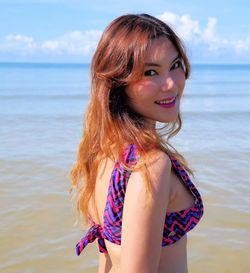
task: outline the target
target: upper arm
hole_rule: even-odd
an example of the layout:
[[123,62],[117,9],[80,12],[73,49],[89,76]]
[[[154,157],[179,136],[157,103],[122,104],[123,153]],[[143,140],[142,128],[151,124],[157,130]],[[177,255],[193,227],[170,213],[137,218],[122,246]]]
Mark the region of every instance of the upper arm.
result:
[[152,186],[152,195],[147,193],[146,186],[143,176],[140,172],[133,172],[131,175],[127,186],[123,211],[122,233],[121,252],[121,273],[129,272],[134,273],[142,272],[147,273],[152,273],[157,272],[161,251],[161,247],[163,232],[165,218],[169,196],[169,180],[171,168],[171,162],[168,156],[162,152],[156,154],[148,167],[150,181]]

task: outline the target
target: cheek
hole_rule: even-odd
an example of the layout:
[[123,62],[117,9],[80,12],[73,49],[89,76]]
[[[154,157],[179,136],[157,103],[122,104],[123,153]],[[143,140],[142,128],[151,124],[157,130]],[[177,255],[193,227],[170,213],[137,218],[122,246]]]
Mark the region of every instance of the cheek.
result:
[[182,94],[185,87],[185,80],[184,80],[180,83],[180,88]]
[[178,90],[180,94],[182,94],[185,87],[186,79],[185,80],[185,76],[183,73],[179,76],[181,77],[178,77],[177,86],[178,84]]
[[152,95],[152,90],[156,89],[155,88],[155,84],[151,82],[147,81],[143,81],[143,82],[132,84],[129,85],[125,90],[125,91],[129,98],[134,99],[140,99],[147,98],[151,93]]

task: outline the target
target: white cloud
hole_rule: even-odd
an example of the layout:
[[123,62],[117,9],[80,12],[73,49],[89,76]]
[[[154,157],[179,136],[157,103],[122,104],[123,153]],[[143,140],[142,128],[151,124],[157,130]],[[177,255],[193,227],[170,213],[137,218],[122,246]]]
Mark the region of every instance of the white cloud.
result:
[[204,41],[210,42],[210,41],[214,42],[217,41],[216,35],[215,33],[216,31],[217,19],[212,17],[213,18],[209,18],[208,21],[207,27],[205,28],[202,36],[203,36]]
[[40,42],[36,41],[33,37],[29,36],[25,36],[20,34],[14,35],[11,34],[6,36],[3,41],[0,45],[0,51],[8,51],[6,52],[14,51],[18,51],[22,53],[31,54],[38,52],[42,52],[48,54],[54,54],[61,55],[59,54],[80,55],[87,55],[94,51],[94,50],[101,35],[101,31],[97,30],[84,31],[86,32],[75,31],[66,33],[63,35],[52,40],[47,40]]
[[[36,40],[34,37],[20,34],[10,34],[4,37],[0,43],[0,52],[3,56],[7,53],[25,56],[57,56],[61,59],[61,56],[78,57],[78,56],[83,59],[82,57],[89,59],[95,49],[96,46],[101,35],[101,30],[77,31],[68,32],[60,36],[53,39],[41,41]],[[211,17],[207,19],[207,23],[203,25],[197,20],[193,19],[189,14],[180,15],[169,12],[165,12],[157,17],[167,23],[174,28],[177,33],[194,52],[203,52],[206,56],[210,56],[213,53],[218,56],[228,53],[228,57],[230,58],[230,54],[241,56],[246,53],[250,54],[250,37],[243,38],[238,40],[233,40],[229,38],[220,36],[217,32],[217,18]]]
[[180,16],[176,14],[169,12],[164,12],[164,13],[158,16],[157,17],[166,23],[170,25],[185,42],[190,42],[194,44],[198,44],[202,42],[205,43],[214,42],[215,40],[214,34],[215,34],[216,19],[214,18],[210,18],[207,27],[203,31],[200,25],[200,24],[197,20],[193,20],[190,15],[186,14]]
[[250,37],[248,37],[244,40],[239,40],[234,42],[234,46],[236,50],[237,53],[245,53],[246,51],[250,51]]
[[164,13],[158,16],[157,17],[161,20],[169,24],[177,33],[179,35],[185,40],[189,41],[201,35],[201,31],[200,29],[199,22],[190,18],[190,15],[184,14],[186,15],[180,16],[179,15],[172,13],[168,12],[164,12]]
[[49,40],[45,41],[41,44],[41,49],[48,53],[50,52],[53,53],[66,53],[74,55],[85,55],[90,53],[94,50],[101,35],[101,31],[95,30],[91,30],[83,32],[77,31],[66,33],[64,35],[53,40]]
[[220,37],[216,34],[216,31],[217,19],[212,17],[213,18],[208,18],[208,22],[206,27],[203,32],[201,38],[202,41],[208,45],[208,49],[211,51],[215,51],[219,49],[230,47],[231,47],[230,43],[227,39]]
[[12,50],[21,52],[22,53],[26,53],[27,51],[32,52],[34,52],[37,48],[37,43],[35,42],[33,37],[19,34],[13,35],[14,34],[10,34],[6,36],[3,43],[1,44],[0,45],[0,50],[7,51],[12,51]]
[[[217,19],[213,17],[208,18],[207,25],[203,29],[200,24],[197,20],[193,20],[190,16],[186,14],[181,16],[169,12],[165,12],[157,17],[172,26],[184,41],[190,43],[191,46],[196,45],[203,45],[207,46],[208,51],[216,51],[221,50],[225,48],[229,48],[237,51],[237,48],[240,48],[241,46],[238,41],[231,41],[225,38],[219,36],[216,32],[217,23]],[[242,41],[242,44],[245,44],[245,41]]]

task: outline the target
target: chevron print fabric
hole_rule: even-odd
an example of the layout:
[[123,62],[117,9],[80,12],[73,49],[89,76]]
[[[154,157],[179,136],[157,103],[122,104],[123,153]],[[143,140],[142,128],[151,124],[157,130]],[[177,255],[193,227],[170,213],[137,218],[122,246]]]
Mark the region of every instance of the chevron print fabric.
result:
[[[124,167],[118,160],[115,165],[111,176],[105,210],[103,215],[104,223],[103,228],[101,225],[94,223],[91,219],[92,225],[85,236],[76,244],[76,254],[79,255],[88,244],[93,242],[96,239],[98,239],[99,251],[103,253],[107,253],[107,249],[105,245],[105,239],[112,243],[120,245],[121,243],[122,217],[124,200],[125,198],[126,188],[131,172]],[[167,212],[166,214],[163,232],[162,246],[166,246],[174,243],[183,237],[186,233],[194,228],[200,220],[203,214],[203,205],[201,197],[198,191],[181,165],[173,156],[170,156],[173,168],[177,174],[193,195],[195,199],[195,203],[193,207],[184,209],[184,210],[176,212]],[[124,162],[130,166],[135,165],[138,160],[138,154],[135,145],[129,145],[124,152],[123,158]]]

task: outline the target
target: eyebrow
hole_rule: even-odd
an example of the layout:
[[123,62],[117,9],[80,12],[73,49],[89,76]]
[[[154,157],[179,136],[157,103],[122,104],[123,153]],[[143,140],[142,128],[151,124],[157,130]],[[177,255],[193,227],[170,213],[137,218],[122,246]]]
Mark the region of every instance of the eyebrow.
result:
[[[149,62],[151,63],[145,63],[145,66],[151,66],[160,67],[161,65],[157,63],[153,63]],[[172,64],[178,59],[180,58],[180,54],[178,54],[177,57],[175,57],[173,61],[170,63]]]

